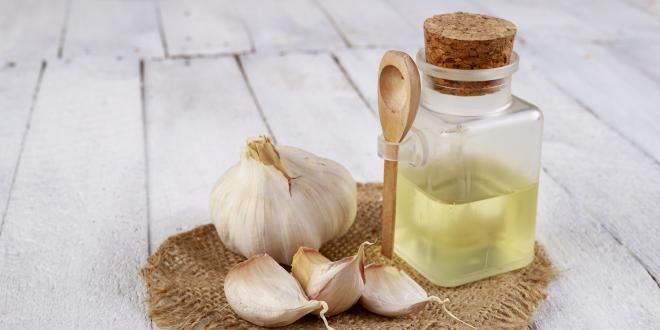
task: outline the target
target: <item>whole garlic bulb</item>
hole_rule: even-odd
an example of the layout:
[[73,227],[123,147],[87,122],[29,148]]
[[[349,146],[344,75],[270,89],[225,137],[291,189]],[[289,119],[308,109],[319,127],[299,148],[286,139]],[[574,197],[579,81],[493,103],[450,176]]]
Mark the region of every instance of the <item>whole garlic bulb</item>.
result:
[[357,210],[357,191],[356,184],[349,172],[339,164],[294,147],[282,146],[275,147],[269,137],[262,136],[247,140],[239,163],[231,168],[220,178],[211,195],[211,217],[221,239],[227,248],[246,257],[261,253],[267,253],[279,263],[290,265],[294,254],[301,245],[318,249],[324,243],[345,233],[353,223]]

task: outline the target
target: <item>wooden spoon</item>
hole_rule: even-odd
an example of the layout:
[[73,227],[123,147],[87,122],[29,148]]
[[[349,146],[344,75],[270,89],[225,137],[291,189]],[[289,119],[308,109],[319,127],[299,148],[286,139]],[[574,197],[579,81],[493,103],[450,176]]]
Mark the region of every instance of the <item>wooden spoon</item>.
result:
[[[419,72],[413,60],[405,53],[398,51],[388,51],[383,55],[379,68],[378,91],[378,104],[380,121],[384,138],[388,142],[398,143],[402,141],[411,127],[418,109],[421,90]],[[381,238],[382,253],[385,257],[391,258],[393,254],[396,201],[397,161],[384,160],[383,214]],[[398,148],[393,151],[398,152]]]

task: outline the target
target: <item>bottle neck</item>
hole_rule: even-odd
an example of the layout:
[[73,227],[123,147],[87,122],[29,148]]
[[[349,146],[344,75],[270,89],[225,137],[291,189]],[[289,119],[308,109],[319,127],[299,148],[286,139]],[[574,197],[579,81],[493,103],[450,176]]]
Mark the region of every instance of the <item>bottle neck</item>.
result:
[[494,81],[474,82],[474,83],[491,86],[491,88],[467,89],[461,87],[454,92],[445,89],[432,82],[433,78],[427,76],[422,86],[421,101],[422,106],[427,109],[434,112],[458,116],[476,116],[492,114],[503,110],[509,107],[512,102],[511,85],[511,79],[510,77]]
[[439,67],[426,62],[424,48],[418,52],[416,62],[422,72],[423,80],[422,84],[421,103],[424,108],[437,113],[455,116],[478,116],[492,114],[508,108],[512,104],[511,85],[511,76],[518,68],[518,57],[516,53],[512,54],[511,62],[504,66],[493,68],[468,70]]

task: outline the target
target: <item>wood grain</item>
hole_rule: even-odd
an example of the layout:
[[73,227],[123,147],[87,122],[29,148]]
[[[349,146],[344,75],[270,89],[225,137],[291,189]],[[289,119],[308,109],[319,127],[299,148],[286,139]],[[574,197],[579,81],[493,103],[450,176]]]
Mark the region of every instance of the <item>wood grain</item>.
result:
[[660,17],[660,3],[654,0],[626,0],[624,1],[639,9],[640,10],[647,11],[653,14],[658,17]]
[[548,4],[541,1],[517,0],[504,0],[478,1],[472,0],[474,5],[481,11],[507,19],[515,23],[518,28],[515,47],[528,41],[532,42],[538,39],[561,40],[570,40],[575,42],[577,48],[582,43],[588,43],[598,40],[611,40],[614,36],[589,24],[585,24],[584,19],[572,12],[568,11],[561,5],[556,3]]
[[151,237],[152,251],[170,235],[210,221],[208,205],[211,191],[215,183],[228,168],[238,162],[241,150],[247,137],[269,134],[250,95],[234,58],[208,59],[153,61],[146,63],[145,71],[146,113],[148,151]]
[[0,4],[0,65],[7,61],[36,61],[48,57],[56,57],[63,27],[66,21],[67,8],[67,0],[2,0]]
[[[657,119],[657,106],[660,102],[659,83],[624,61],[605,45],[580,42],[567,39],[550,40],[542,38],[530,38],[522,49],[529,49],[527,58],[535,63],[542,72],[552,79],[553,83],[595,114],[610,127],[642,149],[651,156],[660,161],[660,123]],[[585,25],[591,25],[598,27],[608,35],[625,35],[644,30],[635,24],[633,28],[616,24],[616,20],[622,20],[619,16],[610,14],[615,23],[592,17],[583,6],[572,6],[573,10],[580,13]],[[604,13],[610,7],[620,10],[622,16],[642,20],[648,24],[652,22],[640,15],[632,15],[626,6],[614,5],[612,1],[587,10]],[[492,14],[497,15],[501,13],[494,5]],[[648,27],[656,26],[660,27],[657,23]]]
[[396,191],[398,167],[398,162],[385,160],[384,162],[383,193],[383,203],[381,237],[381,251],[384,256],[392,259],[394,247],[395,226],[396,202]]
[[117,1],[95,0],[71,0],[71,10],[63,48],[63,56],[66,58],[84,56],[91,56],[103,58],[131,58],[160,56],[164,55],[158,28],[155,3],[151,1]]
[[[660,84],[660,55],[660,43],[651,40],[637,39],[632,39],[621,40],[612,44],[611,46],[619,54],[618,58],[627,63],[629,63],[640,70],[642,74],[646,75]],[[643,47],[639,45],[644,45]]]
[[236,3],[237,9],[249,30],[253,41],[255,50],[260,53],[274,53],[290,51],[311,51],[339,49],[344,47],[344,43],[328,19],[316,4],[308,0],[280,0],[276,1],[266,0],[244,0]]
[[147,233],[145,175],[139,87],[139,72],[137,63],[117,62],[102,62],[78,59],[71,61],[56,61],[49,63],[37,100],[0,239],[0,329],[148,329],[148,323],[145,317],[143,287],[136,270],[145,262],[148,253],[146,241]]
[[660,274],[660,257],[657,253],[653,243],[660,232],[657,222],[660,212],[656,205],[660,197],[660,190],[656,189],[660,182],[660,165],[591,114],[570,96],[561,91],[550,81],[544,77],[537,65],[524,64],[523,68],[515,77],[514,91],[523,97],[544,107],[546,128],[543,163],[551,175],[555,177],[561,185],[567,188],[583,207],[593,214],[613,236],[626,246],[635,257],[639,259],[657,279]]
[[[384,48],[376,48],[372,49],[348,49],[335,52],[335,55],[339,64],[348,74],[349,78],[358,89],[370,108],[376,112],[378,108],[377,89],[377,79],[380,59],[388,49]],[[418,50],[423,46],[423,40],[420,40],[418,47],[411,47],[399,49],[415,59]]]
[[413,28],[418,35],[418,44],[423,45],[424,41],[423,36],[423,24],[425,19],[436,14],[460,11],[478,13],[483,11],[479,7],[470,1],[458,0],[445,0],[441,1],[433,0],[416,0],[412,1],[406,0],[387,0],[395,9]]
[[[357,181],[376,181],[382,178],[382,163],[376,154],[376,138],[380,130],[377,123],[367,107],[331,57],[325,54],[289,54],[282,56],[246,56],[244,63],[250,84],[254,87],[256,97],[275,135],[279,144],[296,146],[323,157],[332,159],[347,167]],[[375,84],[370,86],[375,90]]]
[[4,218],[11,189],[15,176],[15,172],[22,149],[25,135],[29,125],[34,95],[38,86],[42,63],[35,62],[18,65],[6,65],[0,68],[0,107],[2,114],[2,120],[0,120],[0,148],[1,152],[0,163],[0,234],[2,231]]
[[161,0],[159,4],[164,34],[169,56],[189,56],[215,54],[229,54],[246,53],[251,51],[252,47],[249,33],[244,22],[235,9],[236,1],[226,0],[189,0],[185,1],[175,0]]
[[544,245],[553,263],[559,272],[558,279],[551,284],[548,299],[542,303],[533,321],[537,329],[626,329],[632,326],[639,329],[655,329],[660,322],[660,315],[654,311],[660,310],[660,291],[656,283],[648,276],[640,263],[630,255],[628,249],[617,242],[601,224],[598,216],[594,216],[591,211],[582,207],[580,202],[572,194],[567,192],[549,176],[543,173],[540,180],[540,189],[537,225],[537,237]]
[[363,0],[359,1],[345,0],[320,0],[319,4],[326,11],[336,27],[352,47],[359,47],[390,46],[404,47],[416,44],[423,39],[394,9],[390,4],[383,0]]
[[599,2],[593,6],[581,1],[567,0],[559,0],[557,2],[565,13],[573,13],[578,16],[585,26],[589,25],[601,32],[601,41],[605,36],[609,40],[613,40],[645,37],[643,38],[653,39],[657,41],[660,37],[657,32],[660,27],[660,21],[647,10],[641,9],[634,6],[624,0]]

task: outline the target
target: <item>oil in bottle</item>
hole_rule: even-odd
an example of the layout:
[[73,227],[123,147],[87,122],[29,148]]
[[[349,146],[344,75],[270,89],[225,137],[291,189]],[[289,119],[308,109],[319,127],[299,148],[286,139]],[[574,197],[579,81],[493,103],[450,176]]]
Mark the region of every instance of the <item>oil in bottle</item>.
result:
[[396,253],[422,274],[437,285],[452,287],[522,267],[530,263],[533,258],[537,194],[537,184],[490,159],[467,159],[458,165],[437,162],[420,169],[403,166],[399,171],[397,187],[395,246]]

